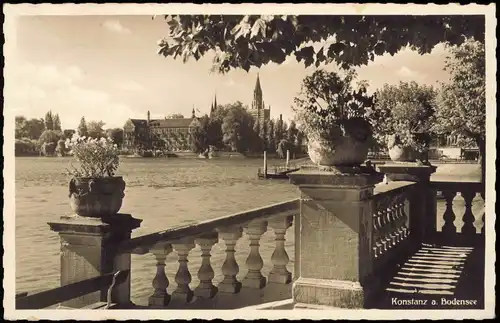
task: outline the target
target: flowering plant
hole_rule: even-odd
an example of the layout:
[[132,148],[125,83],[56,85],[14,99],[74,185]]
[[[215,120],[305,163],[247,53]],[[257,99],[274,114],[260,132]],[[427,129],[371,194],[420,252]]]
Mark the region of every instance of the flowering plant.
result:
[[112,177],[119,166],[119,151],[116,144],[113,143],[112,139],[106,138],[102,138],[98,139],[81,137],[75,133],[71,139],[67,139],[65,143],[66,147],[67,148],[72,150],[70,152],[79,164],[78,168],[71,164],[71,169],[67,172],[74,177],[88,177],[93,178]]

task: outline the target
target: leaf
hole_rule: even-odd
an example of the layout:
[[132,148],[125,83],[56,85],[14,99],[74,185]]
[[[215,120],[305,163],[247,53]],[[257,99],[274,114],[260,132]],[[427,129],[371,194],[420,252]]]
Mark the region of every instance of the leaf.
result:
[[250,38],[252,39],[258,36],[260,34],[264,39],[266,36],[266,23],[263,19],[259,18],[260,19],[257,19],[251,29],[251,31]]

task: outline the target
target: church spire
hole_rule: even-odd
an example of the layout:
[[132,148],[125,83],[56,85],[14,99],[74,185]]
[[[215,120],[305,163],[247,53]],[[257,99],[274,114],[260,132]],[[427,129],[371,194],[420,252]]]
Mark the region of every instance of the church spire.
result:
[[263,97],[260,81],[260,77],[258,72],[257,74],[257,78],[255,86],[252,104],[252,109],[259,111],[263,109],[264,108],[263,101],[262,97]]
[[193,106],[192,113],[192,117],[193,119],[196,118],[194,105]]
[[261,95],[262,91],[260,83],[260,80],[259,73],[257,73],[257,78],[255,87],[254,91],[255,95],[256,93],[260,93]]
[[217,109],[217,99],[216,94],[215,92],[214,105],[214,109]]

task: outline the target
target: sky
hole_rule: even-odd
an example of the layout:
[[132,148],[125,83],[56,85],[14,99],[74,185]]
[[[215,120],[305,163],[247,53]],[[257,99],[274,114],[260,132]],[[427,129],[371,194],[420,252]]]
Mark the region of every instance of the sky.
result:
[[[209,112],[215,94],[220,105],[238,101],[251,105],[257,73],[259,73],[265,104],[271,106],[271,118],[277,118],[281,113],[286,121],[293,117],[291,107],[293,99],[300,90],[301,79],[313,72],[314,68],[306,68],[291,56],[281,66],[273,63],[260,68],[253,68],[249,71],[235,70],[223,75],[210,72],[212,58],[208,56],[196,61],[192,60],[187,63],[157,55],[157,42],[167,35],[167,27],[161,16],[153,20],[151,16],[24,16],[18,20],[16,42],[14,50],[15,64],[6,78],[11,86],[8,108],[18,115],[42,118],[48,110],[59,114],[64,129],[75,129],[83,115],[87,121],[100,120],[105,121],[105,128],[122,127],[128,118],[145,118],[149,109],[152,118],[161,118],[173,113],[180,113],[189,117],[194,106],[198,115]],[[387,55],[376,57],[375,61],[358,69],[358,78],[369,81],[371,92],[387,83],[396,85],[400,81],[412,81],[432,85],[448,79],[448,74],[443,69],[447,53],[443,46],[439,46],[431,53],[424,56],[406,49],[393,56]]]

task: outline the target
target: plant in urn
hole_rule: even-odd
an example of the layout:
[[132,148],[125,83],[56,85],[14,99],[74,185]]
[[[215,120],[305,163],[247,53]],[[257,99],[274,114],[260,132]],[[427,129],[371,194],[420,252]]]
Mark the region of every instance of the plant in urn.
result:
[[337,169],[356,168],[365,162],[372,140],[372,131],[371,126],[365,115],[366,109],[372,106],[373,100],[371,96],[367,94],[367,82],[359,82],[355,90],[352,84],[356,76],[353,70],[347,71],[344,75],[334,72],[329,72],[322,70],[317,70],[311,75],[304,78],[301,91],[295,99],[294,111],[296,120],[300,130],[306,135],[308,144],[308,153],[312,162],[323,169]]
[[428,149],[431,138],[431,131],[434,120],[436,91],[431,86],[421,85],[415,82],[400,82],[399,85],[386,85],[375,93],[376,100],[373,108],[369,113],[369,118],[375,129],[375,135],[379,144],[387,146],[389,155],[392,160],[399,163],[412,162],[410,163],[428,164]]
[[71,208],[78,216],[93,217],[101,217],[118,213],[122,205],[122,201],[124,196],[125,182],[121,176],[114,176],[119,164],[119,151],[116,144],[110,139],[104,138],[97,139],[81,137],[76,134],[71,139],[66,140],[66,146],[70,149],[72,154],[78,165],[72,165],[68,171],[71,178],[69,185],[69,195]]

